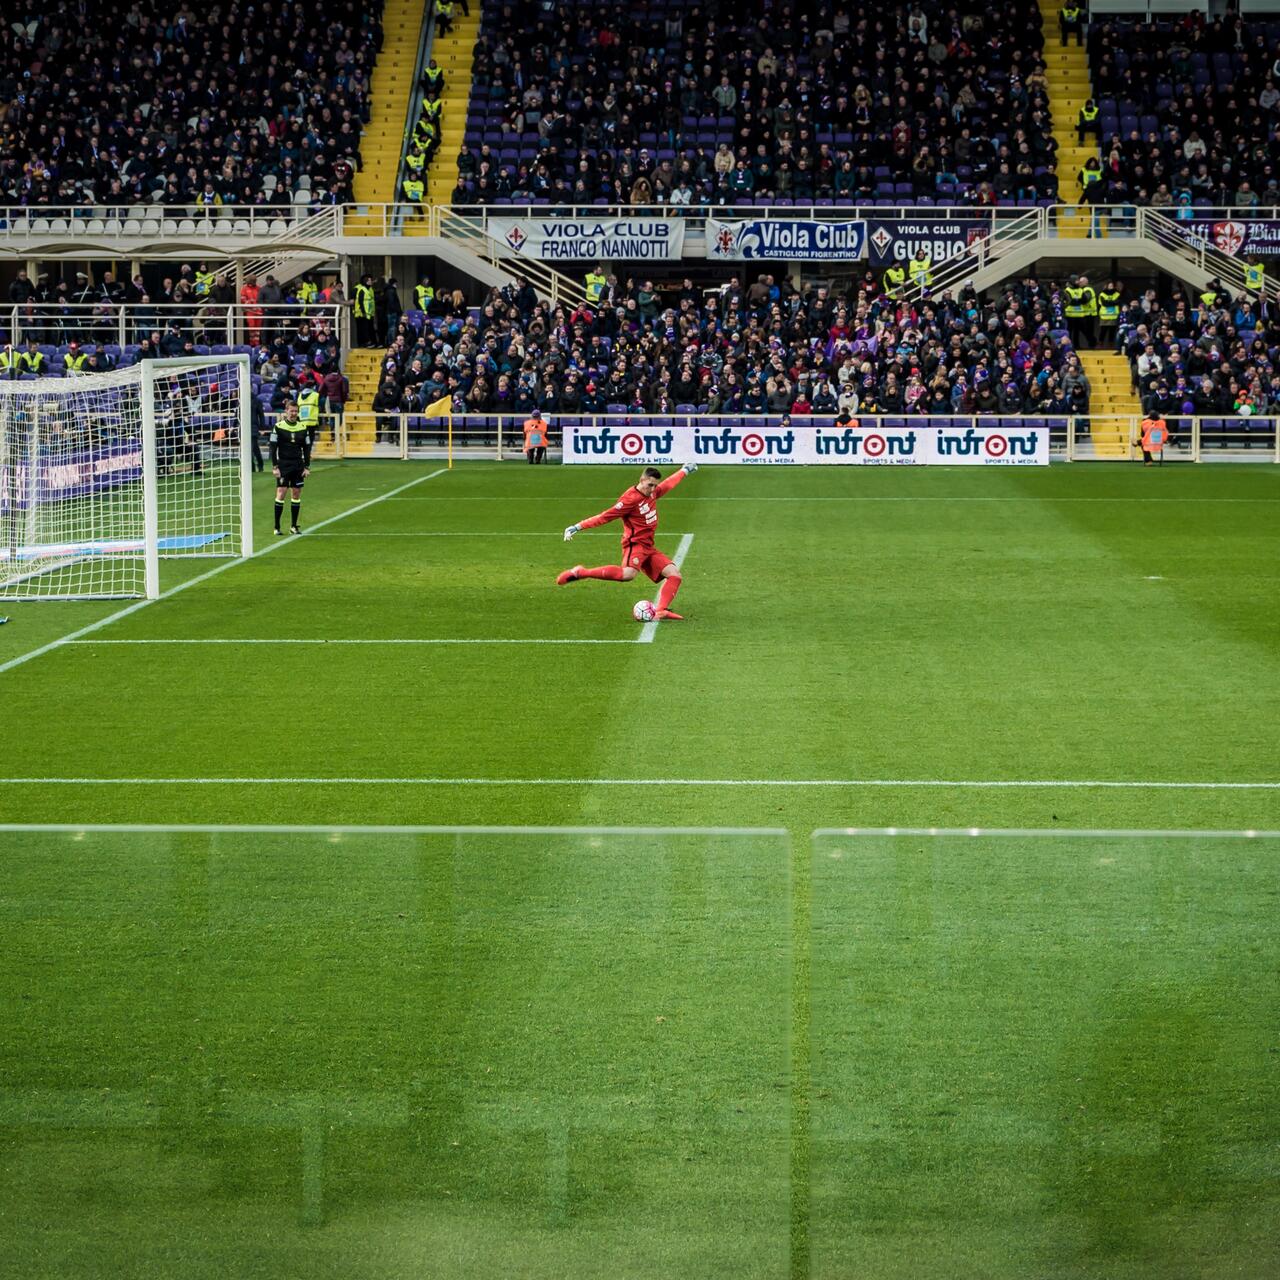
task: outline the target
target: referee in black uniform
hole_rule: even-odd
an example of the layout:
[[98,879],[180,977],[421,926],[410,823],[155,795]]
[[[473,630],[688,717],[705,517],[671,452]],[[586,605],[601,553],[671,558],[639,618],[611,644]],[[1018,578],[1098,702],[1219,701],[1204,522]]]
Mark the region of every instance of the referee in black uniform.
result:
[[278,417],[270,438],[269,449],[273,472],[277,484],[274,511],[275,535],[280,536],[286,489],[291,490],[291,533],[300,534],[300,515],[302,487],[309,472],[312,444],[309,426],[299,420],[299,407],[296,400],[291,399],[286,402],[283,415]]

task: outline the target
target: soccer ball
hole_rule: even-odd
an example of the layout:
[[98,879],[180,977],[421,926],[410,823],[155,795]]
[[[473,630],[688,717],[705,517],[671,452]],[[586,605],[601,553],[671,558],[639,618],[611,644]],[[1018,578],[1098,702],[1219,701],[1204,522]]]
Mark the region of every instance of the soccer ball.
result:
[[656,609],[652,602],[647,600],[641,600],[634,605],[633,610],[633,616],[637,621],[645,623],[653,621],[656,617]]

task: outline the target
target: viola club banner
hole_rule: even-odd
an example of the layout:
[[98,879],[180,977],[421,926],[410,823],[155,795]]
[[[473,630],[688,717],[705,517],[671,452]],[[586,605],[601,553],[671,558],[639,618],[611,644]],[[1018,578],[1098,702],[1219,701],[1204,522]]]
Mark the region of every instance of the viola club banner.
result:
[[793,426],[789,427],[696,425],[655,428],[568,426],[564,427],[564,464],[678,465],[690,460],[708,464],[753,465],[1047,465],[1049,461],[1049,430],[1043,427],[1015,430],[991,427],[939,428],[922,419],[919,426],[885,427],[872,419],[856,427]]
[[1197,248],[1201,242],[1231,256],[1251,257],[1256,256],[1280,256],[1280,220],[1225,220],[1219,221],[1194,219],[1178,221],[1174,224]]
[[542,260],[680,260],[683,254],[685,226],[679,219],[521,219],[494,217],[487,219],[486,232],[491,239],[519,256]]
[[733,261],[766,260],[836,261],[861,259],[866,253],[866,223],[862,221],[824,221],[776,218],[764,218],[746,221],[724,221],[708,217],[706,224],[706,250],[708,258]]
[[990,234],[991,222],[986,219],[940,219],[906,220],[871,220],[868,224],[867,244],[871,268],[878,273],[894,265],[905,266],[922,247],[934,267],[963,252],[967,247]]

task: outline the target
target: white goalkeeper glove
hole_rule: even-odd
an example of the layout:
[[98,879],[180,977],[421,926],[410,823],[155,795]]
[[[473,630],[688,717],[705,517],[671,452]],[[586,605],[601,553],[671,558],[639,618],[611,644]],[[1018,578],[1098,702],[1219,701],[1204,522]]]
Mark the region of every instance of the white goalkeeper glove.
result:
[[687,475],[691,475],[698,470],[698,464],[695,462],[687,462],[682,465],[681,470]]
[[576,524],[572,524],[564,529],[564,541],[568,542],[572,540],[577,533],[580,532],[580,525]]

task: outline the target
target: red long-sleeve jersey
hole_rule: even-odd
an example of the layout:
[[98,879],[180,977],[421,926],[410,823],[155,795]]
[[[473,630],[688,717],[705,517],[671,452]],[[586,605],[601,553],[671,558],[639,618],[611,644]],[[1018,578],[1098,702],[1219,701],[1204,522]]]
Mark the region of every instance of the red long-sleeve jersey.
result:
[[683,470],[678,470],[658,484],[652,496],[647,497],[633,486],[626,490],[614,505],[597,515],[589,517],[580,522],[581,530],[597,527],[620,518],[624,524],[622,543],[624,549],[639,547],[653,547],[658,522],[657,501],[682,481],[686,474]]

